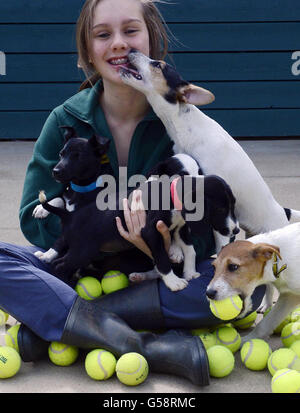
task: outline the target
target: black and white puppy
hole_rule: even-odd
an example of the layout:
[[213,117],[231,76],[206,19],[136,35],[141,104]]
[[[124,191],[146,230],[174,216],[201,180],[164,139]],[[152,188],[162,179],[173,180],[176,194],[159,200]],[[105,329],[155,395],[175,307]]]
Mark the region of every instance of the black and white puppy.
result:
[[[171,180],[167,189],[170,200],[170,209],[162,208],[163,193],[166,189],[165,183],[158,179],[149,179],[139,186],[143,199],[143,203],[148,200],[150,206],[152,198],[158,196],[158,208],[146,210],[146,224],[140,233],[151,250],[155,267],[165,283],[173,292],[185,288],[189,280],[200,275],[196,272],[195,263],[196,254],[190,238],[191,234],[201,235],[204,223],[209,223],[214,230],[230,238],[239,231],[234,213],[235,200],[229,187],[224,180],[216,176],[204,176],[204,213],[203,220],[185,222],[186,214],[192,211],[187,210],[184,200],[188,198],[197,199],[203,198],[203,193],[198,194],[198,165],[190,156],[183,154],[178,154],[159,164],[156,170],[171,176],[177,175],[176,180]],[[117,252],[132,249],[133,245],[120,235],[115,222],[117,216],[121,217],[122,225],[126,227],[123,210],[118,200],[130,197],[130,191],[122,196],[116,195],[116,208],[101,210],[96,202],[83,203],[72,211],[52,205],[47,202],[45,195],[42,191],[39,198],[43,209],[60,216],[62,223],[62,234],[49,252],[37,254],[43,260],[47,256],[47,261],[53,264],[57,276],[64,279],[70,277],[79,269],[87,266],[98,256],[99,251],[108,252]],[[157,220],[163,220],[170,229],[174,246],[182,250],[184,257],[183,278],[177,277],[173,271],[170,258],[165,250],[162,237],[156,229]],[[69,138],[60,154],[61,159],[54,169],[55,179],[60,180],[62,176],[68,176],[64,172],[72,165],[73,172],[70,176],[74,180],[77,161],[72,157],[81,144],[88,145],[89,140],[76,137]],[[80,169],[86,157],[86,168],[90,168],[90,160],[85,147],[81,148]],[[172,188],[181,206],[180,210],[176,209]],[[184,177],[190,178],[191,185],[186,184]],[[85,193],[80,193],[83,198]],[[177,196],[181,193],[181,199]]]

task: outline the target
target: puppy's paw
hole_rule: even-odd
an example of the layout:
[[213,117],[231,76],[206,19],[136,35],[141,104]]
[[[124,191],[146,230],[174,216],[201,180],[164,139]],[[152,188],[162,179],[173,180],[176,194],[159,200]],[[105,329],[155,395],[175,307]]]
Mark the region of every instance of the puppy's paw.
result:
[[170,273],[170,274],[163,276],[163,280],[165,284],[171,291],[176,292],[174,291],[179,291],[187,287],[188,283],[189,282],[185,279],[177,277],[174,273]]
[[131,273],[129,276],[129,280],[134,283],[138,283],[146,280],[146,278],[145,273]]
[[34,209],[32,215],[35,219],[43,219],[47,217],[50,214],[49,211],[45,210],[41,204],[38,204]]
[[180,263],[183,261],[184,257],[183,251],[182,250],[179,246],[174,243],[172,243],[169,249],[168,255],[172,263]]
[[43,253],[44,252],[38,251],[33,254],[40,259],[42,261],[46,263],[51,263],[58,255],[57,251],[51,248],[49,250]]
[[193,280],[191,279],[195,279],[201,276],[201,273],[195,272],[186,272],[188,273],[184,273],[184,278],[188,281]]
[[44,254],[45,253],[41,251],[37,251],[33,254],[38,258],[41,259],[41,258]]

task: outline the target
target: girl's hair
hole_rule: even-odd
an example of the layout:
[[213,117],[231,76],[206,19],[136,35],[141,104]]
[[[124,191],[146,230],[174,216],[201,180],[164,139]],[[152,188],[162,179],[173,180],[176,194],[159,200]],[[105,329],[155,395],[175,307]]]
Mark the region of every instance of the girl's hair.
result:
[[[86,0],[77,22],[76,37],[78,56],[78,65],[84,72],[86,76],[86,80],[80,85],[80,90],[93,86],[101,77],[101,76],[95,69],[90,61],[92,36],[92,27],[95,8],[101,0]],[[138,0],[141,4],[144,19],[149,33],[150,53],[150,58],[157,60],[164,59],[168,51],[168,38],[166,25],[162,16],[155,3],[164,2],[159,0]]]

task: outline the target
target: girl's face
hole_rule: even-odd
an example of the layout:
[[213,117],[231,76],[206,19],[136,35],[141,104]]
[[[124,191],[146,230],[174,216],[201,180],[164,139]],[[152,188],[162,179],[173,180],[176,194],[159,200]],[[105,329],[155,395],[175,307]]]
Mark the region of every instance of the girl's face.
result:
[[127,64],[127,56],[131,48],[136,49],[149,57],[149,36],[146,24],[143,17],[141,3],[137,0],[101,0],[95,10],[93,22],[92,45],[92,54],[90,57],[95,67],[101,76],[104,82],[110,82],[124,86],[124,85],[118,73],[120,66]]

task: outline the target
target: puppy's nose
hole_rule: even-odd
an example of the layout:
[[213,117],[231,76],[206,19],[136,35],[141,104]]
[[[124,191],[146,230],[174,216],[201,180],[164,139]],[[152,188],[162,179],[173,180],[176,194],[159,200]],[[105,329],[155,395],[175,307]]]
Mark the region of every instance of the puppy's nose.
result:
[[207,297],[211,299],[215,299],[215,298],[217,294],[217,290],[216,290],[212,288],[208,288],[206,291],[206,293]]
[[236,235],[240,232],[240,228],[239,227],[235,227],[233,230],[233,234]]

